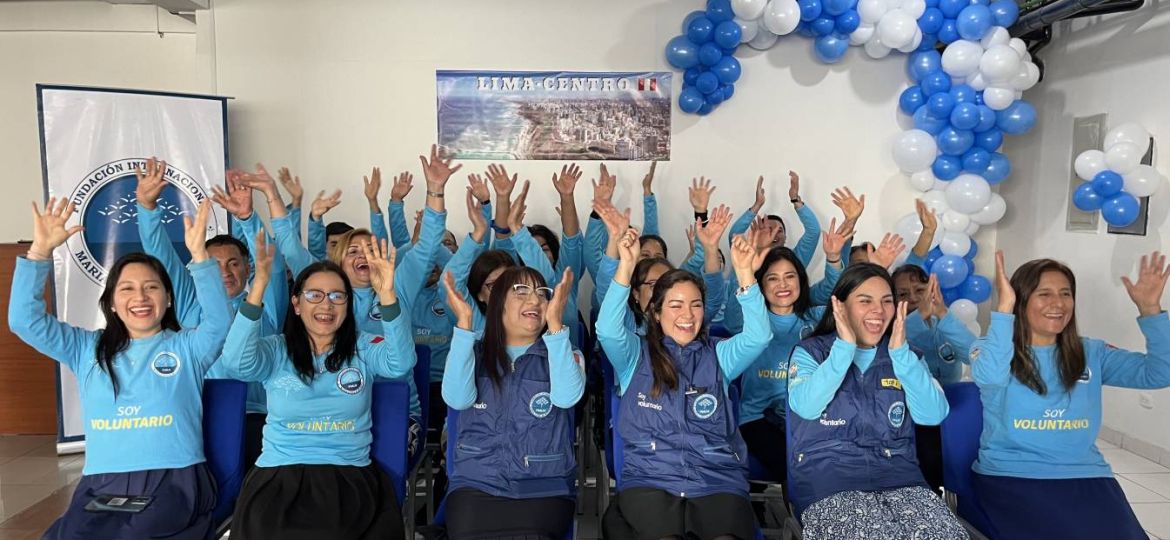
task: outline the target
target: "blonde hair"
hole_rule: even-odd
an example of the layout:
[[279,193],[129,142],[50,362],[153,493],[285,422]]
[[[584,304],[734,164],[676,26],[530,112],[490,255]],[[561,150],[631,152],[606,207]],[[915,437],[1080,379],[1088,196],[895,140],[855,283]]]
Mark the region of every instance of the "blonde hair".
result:
[[362,228],[357,228],[346,232],[341,235],[333,249],[328,254],[329,260],[340,265],[345,257],[345,253],[353,242],[355,237],[366,236],[373,236],[369,230]]

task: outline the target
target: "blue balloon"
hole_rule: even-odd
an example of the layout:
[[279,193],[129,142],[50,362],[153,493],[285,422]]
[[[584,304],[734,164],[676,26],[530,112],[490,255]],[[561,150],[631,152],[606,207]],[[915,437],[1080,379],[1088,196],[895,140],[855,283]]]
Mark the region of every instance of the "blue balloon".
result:
[[722,86],[723,95],[724,101],[730,99],[734,94],[734,84],[729,83]]
[[724,56],[720,48],[716,45],[712,43],[707,43],[698,48],[698,58],[701,64],[705,66],[712,66],[715,64]]
[[734,17],[734,13],[732,9],[730,0],[708,0],[706,12],[711,21],[716,24],[726,21],[731,21]]
[[1019,7],[1015,0],[997,0],[989,5],[996,26],[1010,27],[1015,23],[1019,15]]
[[976,102],[979,107],[980,120],[979,123],[973,130],[977,133],[985,132],[995,128],[997,118],[996,116],[996,112],[982,103],[982,93],[976,93]]
[[1005,180],[1011,173],[1011,165],[1009,160],[1002,154],[998,152],[991,152],[990,157],[990,161],[985,171],[981,174],[989,184],[995,185]]
[[798,0],[798,4],[800,8],[801,16],[801,21],[810,22],[820,17],[823,11],[822,5],[820,0]]
[[727,84],[736,82],[741,75],[741,65],[737,59],[731,56],[723,56],[711,69],[718,79],[719,83]]
[[719,87],[719,80],[715,73],[709,71],[701,74],[697,79],[695,87],[705,95],[709,94]]
[[924,269],[928,271],[933,265],[936,260],[944,255],[939,247],[936,247],[931,249],[928,253],[926,258],[924,262]]
[[715,26],[713,22],[705,16],[701,16],[692,20],[686,31],[687,38],[693,42],[701,44],[711,40]]
[[716,88],[715,90],[705,96],[707,103],[713,106],[718,105],[724,101],[723,94],[721,88]]
[[959,294],[959,290],[956,286],[955,288],[945,288],[941,289],[944,304],[948,306],[958,300],[961,299],[961,295]]
[[937,179],[947,181],[952,180],[958,176],[962,171],[962,165],[961,160],[957,157],[949,155],[939,155],[932,165],[932,171]]
[[713,39],[716,44],[724,48],[734,48],[738,46],[741,40],[742,34],[740,26],[734,21],[725,21],[720,23],[715,27]]
[[942,130],[937,137],[939,150],[950,156],[961,156],[971,149],[974,143],[974,133],[964,130],[958,130],[952,127],[947,127]]
[[930,268],[930,272],[937,275],[938,283],[941,288],[946,289],[955,288],[959,286],[967,279],[969,271],[967,263],[962,257],[951,255],[943,255],[936,260]]
[[824,63],[834,63],[840,60],[846,52],[849,46],[849,42],[847,37],[843,38],[841,35],[831,34],[817,38],[814,44],[814,50],[818,59]]
[[1017,100],[1005,109],[997,112],[997,125],[1004,133],[1012,135],[1020,135],[1025,133],[1033,127],[1036,121],[1036,110],[1031,104],[1022,100]]
[[973,260],[977,255],[979,250],[978,245],[976,241],[972,239],[970,245],[969,252],[963,257],[969,260]]
[[935,50],[938,41],[937,34],[931,33],[923,33],[922,41],[916,51],[928,51]]
[[919,86],[915,85],[908,88],[902,92],[899,98],[899,106],[902,111],[908,115],[912,115],[925,103],[925,97]]
[[1106,200],[1101,207],[1102,216],[1108,224],[1117,227],[1124,227],[1130,225],[1138,219],[1140,210],[1140,203],[1137,198],[1127,192],[1122,192],[1117,195]]
[[813,38],[817,37],[813,30],[811,26],[811,22],[803,21],[799,23],[795,32],[799,35],[804,37]]
[[974,147],[964,154],[962,158],[962,166],[964,171],[976,174],[980,174],[984,172],[990,164],[991,158],[991,154],[987,151],[977,147]]
[[1074,205],[1080,210],[1086,212],[1094,212],[1101,209],[1105,199],[1098,194],[1094,188],[1092,182],[1084,182],[1074,191],[1073,198]]
[[909,55],[907,63],[907,74],[913,82],[919,82],[924,77],[933,72],[941,71],[942,67],[941,62],[941,54],[936,51],[929,51],[925,52],[915,52]]
[[696,67],[692,67],[684,70],[684,86],[693,85],[702,71],[701,68]]
[[710,103],[704,103],[697,112],[700,116],[705,116],[709,114],[716,106]]
[[700,48],[684,36],[677,36],[669,41],[666,48],[666,60],[674,67],[681,70],[693,67],[699,64],[699,54]]
[[691,23],[697,18],[702,17],[706,18],[706,12],[703,10],[696,10],[689,13],[684,19],[682,23],[681,32],[685,35],[688,31]]
[[957,18],[962,9],[968,6],[971,2],[968,0],[939,0],[938,7],[945,17],[947,19],[953,19]]
[[955,103],[949,93],[936,93],[927,98],[927,105],[931,114],[940,118],[948,118],[953,110]]
[[853,8],[856,4],[856,0],[823,0],[823,11],[827,14],[834,17],[838,16]]
[[950,94],[954,99],[956,104],[961,103],[971,103],[973,105],[979,93],[967,84],[958,84],[951,87]]
[[976,132],[975,139],[975,145],[989,152],[994,152],[999,149],[1003,142],[1003,135],[1001,131],[997,129],[991,129],[983,132]]
[[929,96],[940,93],[949,92],[951,85],[951,80],[949,75],[941,71],[936,71],[926,75],[921,79],[920,83],[925,94]]
[[936,117],[930,114],[928,107],[921,107],[913,114],[914,127],[927,132],[933,135],[937,135],[944,128],[948,126],[948,119]]
[[721,50],[724,56],[730,56],[734,54],[736,50],[736,47],[721,47]]
[[[963,259],[967,267],[968,271],[968,279],[973,275],[975,275],[975,266],[973,260],[964,256]],[[961,284],[960,287],[961,289]],[[955,288],[958,289],[960,288]]]
[[962,9],[956,20],[956,25],[959,35],[964,39],[978,41],[991,29],[993,22],[993,17],[989,8],[980,4],[972,4]]
[[957,129],[964,130],[973,130],[979,123],[979,106],[968,102],[957,102],[951,112],[950,117],[951,125]]
[[1108,199],[1121,192],[1124,186],[1123,179],[1120,175],[1111,170],[1103,170],[1095,175],[1091,182],[1095,192],[1103,198]]
[[926,0],[925,4],[927,8],[938,7],[939,3],[939,0]]
[[811,27],[814,34],[818,37],[827,36],[833,32],[836,24],[835,18],[823,16],[811,22]]
[[702,93],[695,86],[687,86],[681,92],[679,98],[679,107],[683,112],[690,113],[696,113],[706,102]]
[[931,33],[938,33],[941,29],[946,18],[942,11],[938,8],[932,7],[928,7],[918,21],[918,26],[924,34]]
[[837,32],[844,35],[848,35],[858,29],[861,23],[860,17],[857,11],[851,9],[836,17],[835,30]]
[[943,43],[948,45],[960,39],[956,24],[953,19],[948,19],[944,21],[942,28],[938,31],[938,39]]

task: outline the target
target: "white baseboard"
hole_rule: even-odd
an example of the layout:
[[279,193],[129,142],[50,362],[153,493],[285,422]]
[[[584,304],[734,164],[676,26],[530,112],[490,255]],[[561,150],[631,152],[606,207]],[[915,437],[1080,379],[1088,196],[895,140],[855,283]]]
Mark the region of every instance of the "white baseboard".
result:
[[1099,433],[1099,438],[1130,452],[1170,468],[1170,450],[1113,429],[1106,426],[1102,426]]

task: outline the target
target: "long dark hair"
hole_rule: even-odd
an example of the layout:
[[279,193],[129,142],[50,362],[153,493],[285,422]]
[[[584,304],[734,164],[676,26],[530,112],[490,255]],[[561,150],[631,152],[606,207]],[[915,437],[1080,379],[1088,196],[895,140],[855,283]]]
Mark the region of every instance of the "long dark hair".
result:
[[121,388],[113,367],[115,357],[129,346],[130,338],[128,328],[114,311],[114,298],[117,284],[125,268],[131,264],[143,264],[150,268],[159,278],[169,301],[161,321],[162,330],[180,331],[181,327],[178,321],[173,304],[174,295],[172,282],[163,265],[157,258],[143,253],[130,253],[118,259],[108,273],[105,285],[99,300],[99,306],[106,322],[104,330],[99,334],[96,344],[95,356],[99,367],[109,375],[113,388],[115,400]]
[[[676,285],[683,283],[693,283],[699,290],[700,298],[705,298],[705,282],[690,271],[678,269],[672,269],[661,276],[656,282],[647,311],[652,319],[647,326],[646,340],[648,345],[651,366],[654,382],[651,392],[652,396],[657,397],[665,390],[675,390],[678,386],[678,375],[673,358],[665,346],[660,316],[667,292]],[[696,340],[706,340],[708,331],[704,317],[699,322],[700,326]]]
[[662,258],[668,258],[668,249],[667,245],[665,241],[661,236],[654,234],[643,234],[639,239],[640,245],[644,244],[648,241],[652,241],[656,242],[662,246],[663,255]]
[[[843,304],[851,293],[869,279],[876,277],[881,279],[887,283],[892,295],[895,289],[892,278],[886,269],[873,263],[859,263],[847,267],[842,273],[832,293]],[[821,319],[811,335],[812,337],[831,334],[837,331],[832,302],[830,302],[823,314]],[[884,334],[884,338],[888,338],[892,332],[893,323],[887,325]]]
[[[345,307],[345,318],[335,335],[332,349],[326,359],[325,366],[329,372],[338,372],[344,365],[348,365],[356,354],[358,333],[353,307],[354,291],[345,273],[336,263],[329,261],[320,261],[310,265],[300,272],[291,288],[291,297],[295,298],[301,295],[308,279],[317,273],[328,272],[338,275],[343,283],[347,299]],[[299,378],[307,384],[311,384],[316,374],[314,363],[314,350],[309,336],[301,317],[291,308],[286,315],[283,330],[287,348]],[[330,302],[327,297],[322,302]]]
[[640,304],[632,293],[635,291],[639,291],[641,286],[646,282],[650,269],[659,265],[665,265],[669,271],[674,269],[673,263],[664,258],[652,257],[641,260],[637,263],[633,272],[630,285],[631,289],[631,293],[627,300],[629,308],[634,316],[636,324],[641,325],[645,319],[645,314],[642,310]]
[[486,303],[479,300],[478,293],[493,271],[502,267],[507,268],[516,266],[516,262],[508,253],[501,250],[487,250],[477,256],[470,268],[468,274],[467,286],[472,300],[474,300],[482,313],[486,313],[487,309]]
[[554,232],[546,226],[538,224],[528,226],[529,233],[534,237],[538,237],[544,240],[552,255],[552,266],[555,267],[559,261],[559,254],[560,244],[559,240]]
[[503,377],[510,369],[511,362],[507,352],[507,329],[504,322],[505,307],[508,296],[511,292],[514,284],[526,284],[535,287],[547,287],[546,282],[541,274],[531,267],[513,266],[503,272],[492,287],[485,315],[485,323],[484,336],[479,345],[480,349],[481,366],[498,390],[501,386]]
[[[781,246],[775,246],[768,251],[760,268],[755,274],[756,280],[760,285],[762,292],[765,282],[765,277],[771,266],[780,261],[788,261],[795,269],[799,282],[799,295],[793,306],[795,315],[800,319],[804,318],[812,306],[809,282],[806,270],[803,264],[791,249]],[[765,298],[766,303],[770,300]]]
[[[1063,274],[1069,281],[1074,301],[1076,297],[1076,282],[1074,274],[1065,264],[1049,259],[1037,259],[1024,264],[1013,273],[1010,282],[1017,299],[1013,312],[1015,317],[1013,340],[1014,353],[1011,364],[1011,372],[1018,381],[1041,395],[1046,395],[1048,390],[1040,374],[1031,346],[1031,330],[1026,314],[1028,301],[1039,286],[1041,276],[1046,272],[1057,272]],[[1083,344],[1078,331],[1074,308],[1069,323],[1056,338],[1056,362],[1065,391],[1071,391],[1085,370],[1086,362]]]

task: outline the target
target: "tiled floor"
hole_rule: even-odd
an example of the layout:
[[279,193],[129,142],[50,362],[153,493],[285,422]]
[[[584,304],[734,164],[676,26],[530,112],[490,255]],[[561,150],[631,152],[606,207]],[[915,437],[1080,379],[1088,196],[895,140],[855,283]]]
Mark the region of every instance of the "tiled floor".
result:
[[[35,540],[67,505],[74,485],[80,477],[84,459],[83,455],[56,457],[54,438],[49,436],[0,436],[0,540]],[[1170,540],[1170,469],[1099,440],[1101,450],[1116,472],[1120,483],[1140,521],[1154,540]],[[596,533],[591,526],[578,529],[579,537],[593,537]]]

